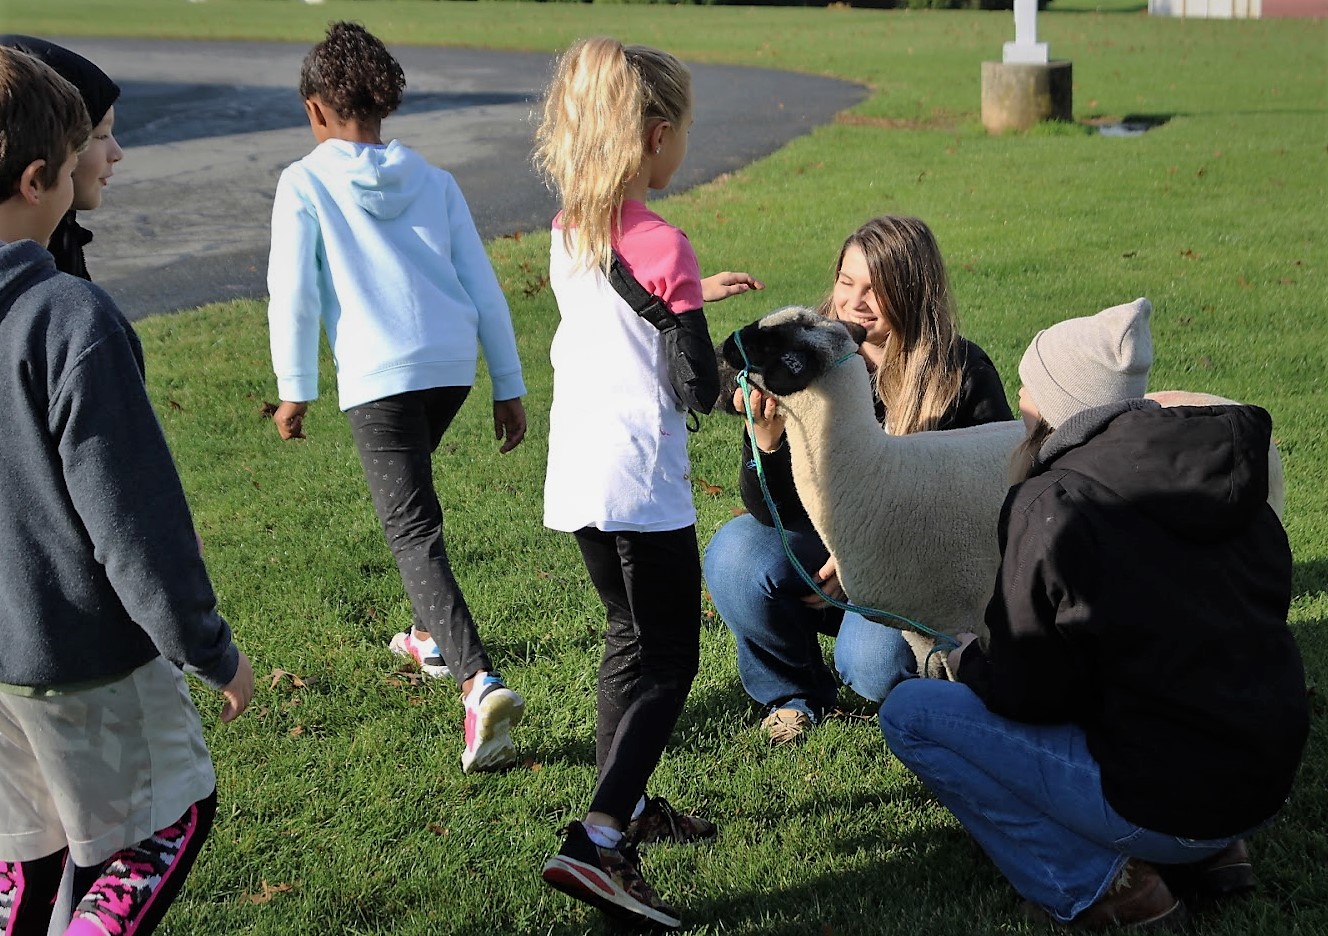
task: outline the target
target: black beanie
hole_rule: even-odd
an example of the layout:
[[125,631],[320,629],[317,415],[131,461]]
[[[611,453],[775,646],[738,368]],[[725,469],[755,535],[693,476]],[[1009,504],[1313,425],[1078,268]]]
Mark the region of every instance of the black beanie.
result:
[[76,87],[81,96],[93,127],[99,124],[120,95],[120,88],[96,65],[76,53],[43,39],[17,34],[0,35],[0,46],[18,50],[39,59]]

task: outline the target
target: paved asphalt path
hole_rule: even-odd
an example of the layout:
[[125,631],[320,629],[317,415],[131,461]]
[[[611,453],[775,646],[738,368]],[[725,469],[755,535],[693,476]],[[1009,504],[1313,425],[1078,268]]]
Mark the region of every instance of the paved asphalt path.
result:
[[[271,202],[280,170],[312,149],[313,142],[296,88],[306,44],[59,38],[60,42],[95,62],[123,88],[116,110],[116,136],[125,150],[99,211],[80,214],[80,221],[96,234],[87,251],[91,273],[132,319],[231,298],[264,296]],[[401,47],[392,49],[408,75],[404,106],[384,124],[386,130],[456,176],[484,238],[546,228],[557,206],[530,166],[534,108],[551,69],[551,56],[540,53]],[[766,155],[866,97],[864,87],[840,81],[761,69],[692,64],[697,110],[688,157],[669,190],[676,191],[705,182]]]

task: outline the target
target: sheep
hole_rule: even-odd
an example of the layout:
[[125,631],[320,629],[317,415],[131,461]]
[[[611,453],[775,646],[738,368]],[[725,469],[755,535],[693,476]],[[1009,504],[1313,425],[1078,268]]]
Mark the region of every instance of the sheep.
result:
[[[797,306],[780,309],[732,334],[723,344],[720,357],[729,368],[743,369],[745,350],[752,384],[780,399],[797,491],[818,534],[837,561],[840,583],[853,603],[903,616],[940,633],[983,632],[983,610],[994,586],[999,559],[996,529],[1000,509],[1009,488],[1008,471],[1013,451],[1026,433],[1018,420],[961,429],[890,436],[877,423],[865,360],[854,351],[864,335],[860,326],[829,320],[812,310]],[[1207,405],[1232,402],[1206,394],[1171,391],[1150,395],[1164,405]],[[1270,449],[1270,502],[1281,517],[1282,473],[1275,446]],[[935,642],[905,628],[904,633],[924,667]],[[941,654],[934,654],[927,669],[939,676]]]

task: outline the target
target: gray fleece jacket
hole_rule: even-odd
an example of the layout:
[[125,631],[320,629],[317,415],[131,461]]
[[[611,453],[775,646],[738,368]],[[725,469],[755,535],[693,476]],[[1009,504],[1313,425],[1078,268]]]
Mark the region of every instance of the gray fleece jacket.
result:
[[216,689],[228,684],[236,672],[238,657],[227,622],[215,611],[215,596],[196,543],[191,517],[174,463],[146,391],[141,346],[131,326],[100,287],[57,271],[50,254],[33,240],[0,244],[0,410],[4,425],[0,456],[0,684],[27,689],[53,689],[115,678],[160,655]]

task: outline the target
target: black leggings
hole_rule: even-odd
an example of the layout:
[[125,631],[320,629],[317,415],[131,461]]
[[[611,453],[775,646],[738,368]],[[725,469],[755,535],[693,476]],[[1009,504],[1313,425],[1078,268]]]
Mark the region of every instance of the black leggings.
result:
[[[83,926],[79,917],[95,918],[105,931],[132,936],[146,936],[155,930],[178,893],[212,827],[217,801],[216,791],[194,804],[176,821],[142,842],[116,853],[103,864],[90,868],[74,867],[73,888],[79,902],[74,911],[75,925]],[[8,936],[46,936],[69,852],[63,850],[40,859],[14,863],[0,862],[0,932]]]
[[667,744],[698,669],[701,613],[701,576],[695,527],[665,532],[604,532],[586,527],[575,534],[587,568],[607,612],[605,647],[598,678],[596,755],[599,779],[589,810],[604,813],[626,824]]
[[470,387],[441,387],[396,395],[349,409],[347,415],[375,508],[412,607],[414,628],[430,633],[439,646],[444,660],[459,685],[480,671],[493,669],[449,562],[443,538],[443,513],[434,488],[431,456],[468,395]]

